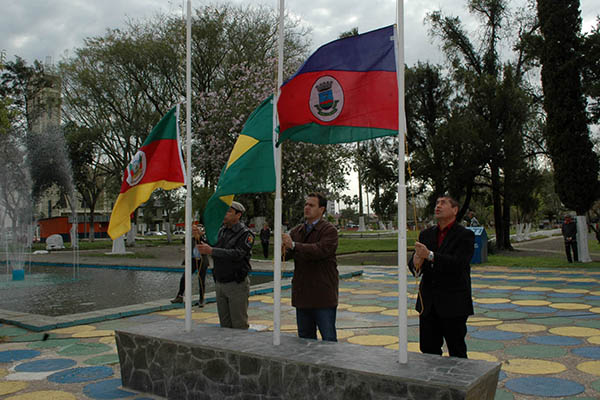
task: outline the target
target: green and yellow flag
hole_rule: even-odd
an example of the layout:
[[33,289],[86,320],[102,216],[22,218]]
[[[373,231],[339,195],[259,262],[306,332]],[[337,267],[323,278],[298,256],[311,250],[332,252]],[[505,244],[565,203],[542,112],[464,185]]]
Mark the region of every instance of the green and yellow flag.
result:
[[275,173],[272,136],[273,132],[273,98],[271,95],[252,113],[246,122],[236,142],[226,165],[222,170],[216,190],[207,203],[203,216],[207,239],[210,244],[216,243],[219,228],[222,224],[225,214],[229,208],[236,194],[267,192],[275,192]]
[[169,190],[183,186],[185,182],[185,176],[179,136],[178,121],[178,105],[167,113],[152,130],[125,170],[124,177],[120,192],[112,211],[108,229],[109,236],[114,240],[131,230],[130,216],[137,208],[141,204],[147,201],[153,191],[158,188]]

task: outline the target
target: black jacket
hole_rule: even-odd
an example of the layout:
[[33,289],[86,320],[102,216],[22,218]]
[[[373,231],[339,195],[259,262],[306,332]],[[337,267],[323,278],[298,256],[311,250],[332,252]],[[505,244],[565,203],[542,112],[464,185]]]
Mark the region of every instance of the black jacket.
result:
[[[419,242],[425,244],[429,250],[434,251],[434,262],[425,260],[421,268],[422,274],[420,286],[421,296],[417,298],[416,310],[420,312],[424,308],[423,315],[427,314],[433,306],[439,315],[445,318],[474,315],[471,290],[470,261],[474,252],[474,233],[455,222],[448,232],[440,247],[438,249],[437,238],[438,226],[431,227],[421,232],[419,236]],[[409,268],[414,275],[414,266],[412,256],[409,262]]]
[[214,262],[213,274],[215,281],[225,283],[232,281],[242,282],[251,269],[250,261],[252,248],[254,241],[254,235],[243,223],[239,223],[229,228],[223,226],[220,228],[217,241],[212,250],[212,255]]

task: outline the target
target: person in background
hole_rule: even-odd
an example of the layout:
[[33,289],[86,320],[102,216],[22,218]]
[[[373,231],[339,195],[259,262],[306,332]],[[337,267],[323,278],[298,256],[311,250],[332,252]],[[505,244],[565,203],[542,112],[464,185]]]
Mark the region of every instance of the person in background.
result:
[[436,225],[421,232],[408,266],[413,275],[421,277],[415,310],[419,311],[419,331],[420,349],[422,353],[442,355],[442,347],[445,339],[450,357],[467,358],[467,348],[465,339],[467,331],[467,318],[474,313],[471,288],[470,261],[474,252],[474,233],[458,224],[456,218],[459,208],[458,202],[450,196],[440,196],[436,202],[435,211]]
[[[564,239],[566,256],[569,263],[576,262],[578,261],[577,236],[577,227],[570,215],[565,215],[564,222],[561,228],[561,231]],[[573,254],[573,258],[571,255],[571,249]]]
[[305,221],[292,229],[289,234],[282,234],[282,243],[286,258],[294,258],[294,273],[292,281],[292,306],[296,307],[296,313],[298,336],[302,338],[317,339],[316,331],[318,327],[324,341],[337,341],[335,321],[338,302],[338,292],[339,280],[337,267],[336,252],[338,244],[338,233],[336,228],[324,218],[327,203],[327,199],[320,193],[311,193],[305,198],[304,215]]
[[201,243],[195,246],[201,254],[212,255],[214,264],[212,273],[216,283],[216,290],[217,310],[221,327],[240,329],[248,329],[248,313],[250,281],[248,275],[251,270],[250,259],[255,236],[240,220],[246,208],[239,202],[233,201],[224,218],[222,226],[219,231],[217,241],[214,247],[206,243]]
[[[196,247],[196,244],[206,241],[205,234],[203,228],[194,224],[192,227],[192,274],[198,271],[199,293],[199,301],[198,303],[199,307],[204,307],[205,289],[205,280],[207,269],[209,264],[207,255],[201,255]],[[171,300],[171,303],[183,303],[183,297],[185,289],[185,271],[180,279],[179,290],[175,298]],[[185,265],[185,259],[182,264]]]
[[263,227],[260,232],[259,236],[260,236],[261,243],[263,251],[263,255],[265,259],[268,259],[269,251],[269,246],[271,231],[269,227],[268,223],[264,223]]
[[478,227],[480,226],[479,222],[475,216],[474,212],[471,209],[468,214],[468,226],[471,227]]

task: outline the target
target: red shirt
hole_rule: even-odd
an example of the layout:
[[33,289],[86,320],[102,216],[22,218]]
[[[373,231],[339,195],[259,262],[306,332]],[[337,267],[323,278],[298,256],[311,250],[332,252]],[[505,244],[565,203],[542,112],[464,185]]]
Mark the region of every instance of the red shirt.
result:
[[445,228],[441,229],[439,225],[438,223],[437,237],[437,240],[438,248],[440,247],[442,243],[451,227],[455,224],[456,220],[453,220],[452,222],[448,224]]

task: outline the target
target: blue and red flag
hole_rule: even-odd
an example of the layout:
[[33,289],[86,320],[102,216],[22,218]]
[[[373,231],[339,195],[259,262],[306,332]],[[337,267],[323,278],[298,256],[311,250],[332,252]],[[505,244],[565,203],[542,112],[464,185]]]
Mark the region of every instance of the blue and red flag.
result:
[[355,36],[337,40],[324,45],[311,55],[295,74],[283,84],[277,106],[279,115],[280,131],[279,144],[287,139],[318,144],[325,144],[351,142],[398,134],[398,92],[394,46],[394,36],[393,25]]

